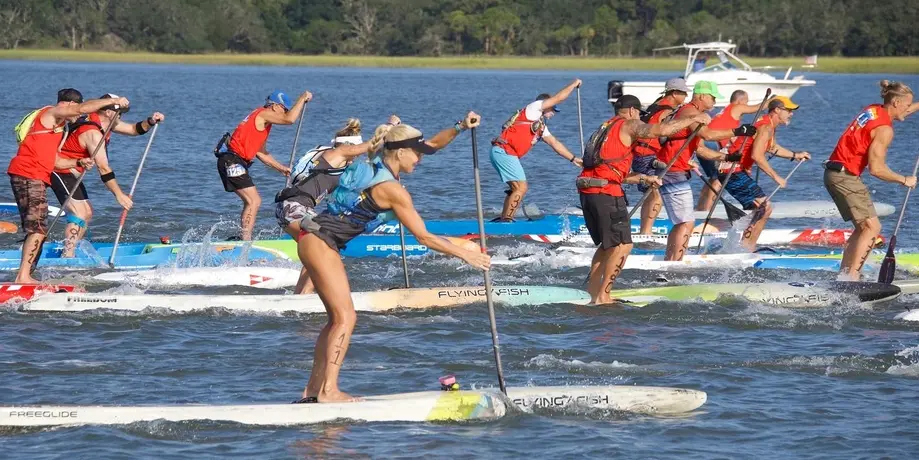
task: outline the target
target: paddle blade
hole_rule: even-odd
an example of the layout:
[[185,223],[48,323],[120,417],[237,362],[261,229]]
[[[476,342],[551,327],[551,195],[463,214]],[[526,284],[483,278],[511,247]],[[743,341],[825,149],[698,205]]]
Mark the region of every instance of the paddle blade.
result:
[[888,245],[888,249],[880,268],[878,279],[878,283],[883,283],[888,284],[893,283],[896,266],[896,261],[894,252],[896,244],[896,235],[893,235],[890,240]]
[[723,204],[729,221],[732,223],[746,216],[745,212],[722,198],[721,200]]

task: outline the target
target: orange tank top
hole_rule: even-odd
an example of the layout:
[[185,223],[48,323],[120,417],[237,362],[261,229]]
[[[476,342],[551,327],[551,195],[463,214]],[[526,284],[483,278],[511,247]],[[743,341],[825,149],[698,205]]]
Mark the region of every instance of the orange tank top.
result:
[[[633,151],[635,156],[647,156],[656,155],[661,148],[661,144],[658,138],[652,139],[642,139],[637,141]],[[672,114],[673,106],[659,105],[660,109],[649,118],[647,122],[649,124],[660,124],[665,114]],[[669,109],[669,111],[664,111]]]
[[35,180],[40,180],[50,185],[50,175],[54,167],[56,156],[64,138],[64,131],[57,126],[49,131],[40,121],[50,107],[41,111],[36,117],[30,129],[30,133],[19,146],[17,153],[12,159],[8,168],[8,174],[15,175]]
[[[59,155],[63,158],[76,159],[89,158],[93,152],[83,146],[80,141],[80,136],[85,133],[92,130],[101,131],[101,119],[98,114],[93,113],[87,116],[87,120],[78,122],[79,126],[71,130],[71,132],[64,142]],[[111,137],[111,131],[105,135],[106,147]],[[71,169],[56,169],[55,171],[61,173],[68,173]],[[78,172],[83,172],[83,168],[79,166],[72,168]],[[94,149],[95,145],[90,147]]]
[[263,149],[272,127],[269,123],[263,131],[259,131],[256,126],[256,121],[258,114],[267,109],[263,107],[255,110],[242,120],[232,134],[227,144],[228,150],[234,153],[247,162],[252,162],[255,158],[257,153]]
[[[732,130],[738,128],[741,124],[741,118],[732,118],[731,111],[737,105],[732,103],[727,106],[717,115],[713,118],[711,123],[708,125],[711,130]],[[716,141],[721,149],[729,145],[732,140],[731,138]]]
[[868,163],[868,151],[871,141],[871,133],[874,128],[881,126],[892,126],[892,122],[888,112],[881,104],[872,104],[864,109],[850,124],[840,138],[829,160],[842,163],[846,170],[856,175],[861,175]]
[[[746,171],[751,171],[755,163],[752,154],[752,149],[754,141],[753,136],[748,139],[746,135],[743,137],[737,137],[732,140],[728,147],[728,151],[732,153],[741,152],[741,158],[738,164],[739,169]],[[766,151],[772,150],[776,146],[775,137],[775,127],[770,116],[768,115],[753,123],[759,134],[763,128],[767,126],[773,130],[773,134]],[[741,151],[741,146],[744,149]]]
[[[692,133],[692,129],[688,128],[684,129],[670,136],[657,154],[658,160],[668,164],[687,141]],[[692,144],[683,149],[679,157],[674,163],[669,172],[686,172],[691,171],[690,160],[695,151],[703,139],[697,136],[692,140]],[[674,119],[681,119],[684,112],[688,107],[695,107],[694,103],[689,103],[677,110]],[[704,111],[696,107],[700,112]]]
[[616,116],[607,121],[607,123],[614,123],[600,149],[600,157],[603,163],[597,167],[583,170],[578,177],[605,179],[609,183],[602,187],[592,187],[579,190],[580,193],[591,194],[605,194],[613,196],[624,196],[621,184],[630,171],[633,158],[633,146],[636,144],[628,145],[623,144],[620,137],[621,129],[626,119]]
[[491,144],[501,146],[507,154],[521,158],[526,155],[539,140],[545,130],[545,123],[543,119],[531,120],[527,119],[526,114],[526,107],[517,113],[512,120],[509,120],[508,125]]

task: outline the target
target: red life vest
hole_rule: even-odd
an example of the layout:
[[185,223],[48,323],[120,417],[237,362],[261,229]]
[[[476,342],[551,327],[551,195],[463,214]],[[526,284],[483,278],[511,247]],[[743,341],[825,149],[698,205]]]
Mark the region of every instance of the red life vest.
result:
[[[657,159],[668,164],[685,143],[692,133],[692,129],[686,128],[669,137],[657,154]],[[703,139],[697,136],[692,140],[692,144],[682,151],[679,158],[675,161],[670,171],[675,172],[687,172],[691,170],[689,161],[697,148]],[[680,119],[684,110],[690,106],[695,107],[692,102],[679,108],[672,119]],[[696,108],[701,113],[705,112],[697,107]]]
[[530,120],[526,118],[526,108],[519,111],[506,122],[504,128],[499,136],[492,141],[493,145],[501,146],[507,154],[521,158],[526,155],[542,136],[545,129],[545,120],[541,117],[536,120]]
[[[732,130],[739,127],[741,124],[741,119],[732,117],[731,113],[736,104],[732,103],[722,109],[724,110],[714,117],[708,127],[713,130]],[[729,145],[734,138],[729,138],[716,141],[721,149]]]
[[[71,130],[70,134],[64,142],[59,155],[61,158],[78,159],[89,158],[93,152],[82,145],[79,138],[81,134],[94,130],[102,132],[101,119],[98,114],[94,113],[87,116],[87,119],[71,124]],[[106,147],[107,147],[111,137],[111,132],[105,134]],[[69,173],[71,169],[56,169],[55,172],[62,173]],[[84,169],[79,166],[72,168],[78,172],[82,173]],[[95,144],[89,148],[95,150]]]
[[255,158],[257,153],[263,149],[272,127],[269,123],[263,131],[259,131],[256,126],[257,115],[268,108],[262,107],[255,110],[242,120],[232,134],[227,144],[227,149],[234,153],[247,162],[252,162]]
[[[633,150],[634,155],[643,157],[657,154],[661,147],[661,144],[658,138],[652,139],[642,139],[637,141]],[[661,123],[665,113],[664,110],[670,110],[672,114],[673,106],[660,104],[649,110],[649,112],[654,109],[654,113],[649,116],[645,122],[649,124],[657,124]]]
[[[737,137],[732,140],[728,147],[729,153],[741,153],[741,158],[734,168],[735,172],[739,170],[751,171],[755,163],[752,154],[752,149],[755,139],[753,136],[748,139],[745,135],[744,137]],[[775,137],[775,127],[770,116],[766,115],[753,124],[757,129],[757,134],[764,131],[764,127],[768,126],[773,132],[769,145],[766,148],[767,151],[771,150],[776,146]],[[728,174],[731,168],[726,167],[718,169],[721,174]],[[731,165],[731,162],[721,162],[726,166]],[[743,150],[741,151],[741,146],[743,146]]]
[[881,126],[892,126],[892,122],[888,112],[881,104],[872,104],[865,108],[850,124],[840,138],[829,160],[842,163],[847,171],[860,176],[868,164],[868,151],[871,141],[871,133],[874,128]]
[[620,137],[621,129],[627,119],[616,116],[606,122],[613,124],[600,149],[600,157],[604,163],[594,168],[585,168],[578,177],[604,179],[609,183],[602,187],[592,187],[578,190],[580,193],[591,194],[605,194],[613,196],[624,196],[621,184],[630,171],[633,158],[633,150],[634,142],[631,146],[623,144]]
[[63,141],[65,133],[56,126],[50,130],[41,123],[41,119],[50,107],[44,109],[36,116],[27,136],[19,146],[17,153],[12,159],[8,168],[8,174],[15,175],[35,180],[40,180],[50,185],[50,175],[54,167],[55,159]]

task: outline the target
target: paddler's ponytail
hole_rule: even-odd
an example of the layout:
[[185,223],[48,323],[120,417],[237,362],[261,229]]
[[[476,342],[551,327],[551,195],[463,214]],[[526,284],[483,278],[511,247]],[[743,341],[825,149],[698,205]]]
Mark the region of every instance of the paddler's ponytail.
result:
[[914,94],[909,86],[901,82],[885,80],[881,80],[879,84],[881,91],[881,96],[885,104],[896,98]]
[[371,148],[368,155],[372,160],[378,155],[383,145],[385,137],[391,129],[396,126],[388,123],[380,125],[375,129],[373,137],[370,140],[371,144]]
[[362,125],[360,120],[356,118],[349,118],[346,124],[343,128],[336,132],[335,137],[346,137],[360,135]]

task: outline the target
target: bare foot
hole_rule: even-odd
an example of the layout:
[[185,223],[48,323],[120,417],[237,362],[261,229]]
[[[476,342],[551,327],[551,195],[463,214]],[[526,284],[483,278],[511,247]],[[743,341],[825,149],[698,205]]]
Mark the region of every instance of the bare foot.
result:
[[358,397],[354,397],[346,393],[339,391],[331,391],[329,392],[320,393],[317,397],[319,403],[353,402],[363,401],[363,399]]
[[25,276],[23,277],[18,277],[12,282],[19,284],[41,284],[41,282],[37,280],[36,280],[30,276]]

